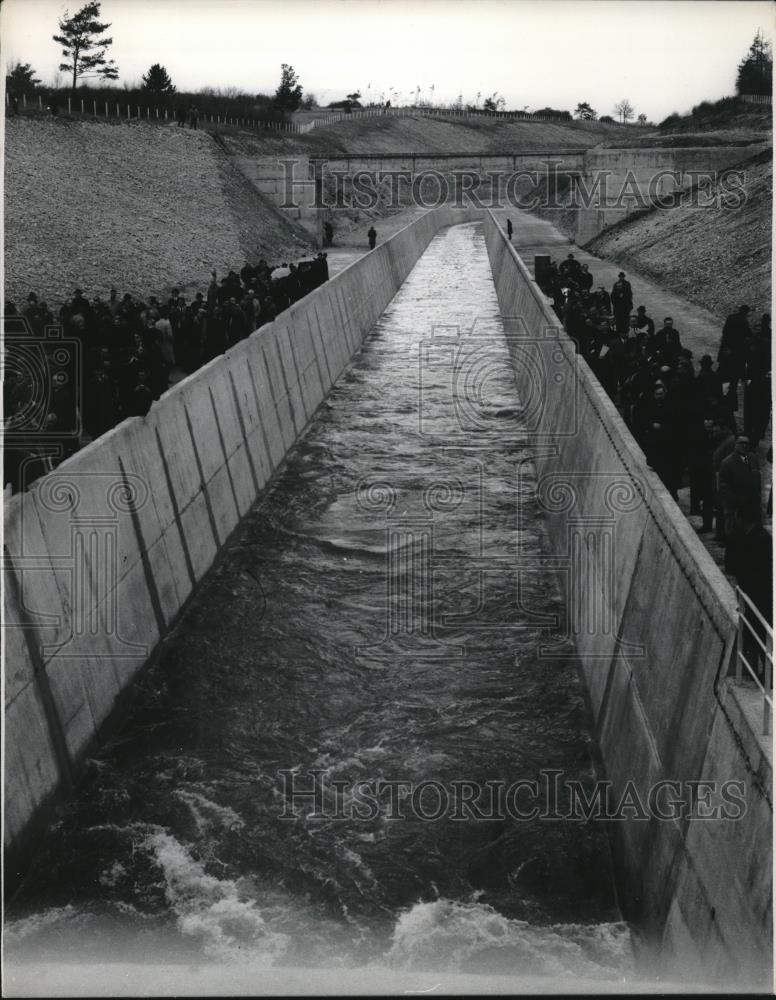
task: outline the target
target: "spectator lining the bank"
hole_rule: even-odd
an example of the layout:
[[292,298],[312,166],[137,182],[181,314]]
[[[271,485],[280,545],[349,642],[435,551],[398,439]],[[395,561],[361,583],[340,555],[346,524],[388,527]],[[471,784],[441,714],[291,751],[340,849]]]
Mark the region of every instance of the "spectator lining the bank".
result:
[[[42,379],[49,388],[45,411],[35,425],[23,415],[36,408],[36,387],[23,373],[29,365],[9,365],[5,391],[5,420],[21,419],[31,431],[18,447],[6,449],[5,480],[16,492],[78,449],[78,422],[92,439],[100,436],[128,416],[145,416],[154,400],[169,388],[170,374],[175,367],[187,374],[227,350],[329,278],[325,252],[315,258],[273,269],[264,260],[227,273],[219,282],[213,271],[206,298],[198,291],[190,302],[176,287],[165,304],[150,294],[145,302],[111,288],[107,301],[96,295],[90,302],[79,287],[61,306],[57,316],[31,291],[22,309],[24,336],[41,340],[40,357],[53,371]],[[52,363],[55,348],[43,339],[47,327],[57,326],[57,319],[67,337],[79,341],[84,392],[81,403],[75,399],[75,376],[56,370]],[[57,446],[41,445],[46,429],[57,438]],[[12,302],[6,302],[8,317],[19,316]]]
[[[703,355],[697,375],[690,350],[685,349],[671,316],[666,316],[658,332],[643,306],[625,314],[623,304],[632,300],[632,290],[621,271],[610,296],[602,286],[593,292],[584,289],[576,259],[570,254],[559,267],[552,262],[536,275],[541,289],[552,298],[554,310],[600,383],[618,407],[652,467],[675,499],[685,482],[690,481],[690,514],[702,517],[699,533],[715,532],[715,539],[725,545],[735,533],[741,507],[760,508],[757,444],[765,435],[770,417],[771,323],[768,313],[750,329],[746,306],[728,318],[723,331],[719,370],[715,371],[712,356]],[[726,381],[737,373],[744,386],[744,419],[740,445],[735,444],[740,429],[735,414],[737,395]],[[730,456],[734,451],[747,456],[746,462]]]

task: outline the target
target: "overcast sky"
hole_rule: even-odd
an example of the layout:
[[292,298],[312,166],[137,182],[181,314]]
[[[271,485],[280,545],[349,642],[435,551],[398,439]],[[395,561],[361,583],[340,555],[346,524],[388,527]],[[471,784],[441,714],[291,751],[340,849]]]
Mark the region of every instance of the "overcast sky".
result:
[[[586,99],[600,114],[611,113],[614,102],[627,96],[637,111],[657,122],[674,110],[685,111],[702,99],[714,99],[734,93],[735,70],[758,28],[771,40],[774,26],[774,5],[768,0],[750,2],[575,0],[290,0],[102,0],[102,19],[111,23],[112,55],[119,67],[120,83],[135,84],[154,61],[164,64],[179,89],[194,90],[204,86],[236,87],[252,93],[275,91],[283,61],[294,65],[304,88],[326,103],[356,89],[366,98],[391,97],[394,103],[407,103],[418,85],[424,98],[450,102],[461,92],[466,102],[499,91],[509,108],[573,107]],[[31,63],[45,83],[52,83],[60,60],[59,46],[50,38],[67,6],[73,14],[81,5],[80,0],[4,0],[1,7],[4,59]]]

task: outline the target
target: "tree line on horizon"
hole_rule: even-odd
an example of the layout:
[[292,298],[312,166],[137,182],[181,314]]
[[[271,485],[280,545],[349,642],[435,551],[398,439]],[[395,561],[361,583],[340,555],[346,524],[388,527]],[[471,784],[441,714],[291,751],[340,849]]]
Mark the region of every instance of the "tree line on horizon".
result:
[[[228,110],[233,117],[281,118],[301,108],[317,107],[315,94],[305,94],[293,65],[282,63],[280,82],[274,94],[249,94],[236,88],[203,87],[196,91],[178,91],[165,67],[158,62],[151,65],[139,85],[110,86],[118,77],[118,66],[107,54],[114,40],[106,34],[111,24],[100,21],[101,0],[90,0],[73,15],[66,12],[59,22],[59,32],[51,37],[61,46],[62,58],[58,71],[69,75],[69,86],[42,87],[31,64],[17,61],[9,67],[6,76],[6,88],[13,101],[45,91],[52,110],[65,96],[79,93],[87,100],[115,102],[121,96],[125,103],[155,102],[157,106],[171,109],[195,104],[201,114],[218,114]],[[758,31],[747,53],[738,66],[735,93],[759,95],[772,93],[772,57],[770,45]],[[451,105],[433,104],[433,86],[431,101],[421,97],[421,88],[418,84],[410,107],[499,112],[505,110],[505,100],[497,91],[483,98],[479,92],[473,104],[464,102],[462,93]],[[569,121],[573,119],[614,123],[616,118],[605,114],[600,116],[588,102],[579,101],[573,114],[567,110],[547,107],[529,113],[526,108],[516,113],[529,117],[542,115]],[[347,112],[362,108],[360,91],[355,90],[343,100],[331,102],[327,108]],[[625,125],[637,116],[627,97],[614,104],[613,113]],[[390,107],[398,93],[391,87],[388,100],[382,93],[380,101],[369,101],[366,107]],[[639,124],[648,124],[646,115],[638,114]],[[672,113],[661,125],[678,118],[678,113]]]

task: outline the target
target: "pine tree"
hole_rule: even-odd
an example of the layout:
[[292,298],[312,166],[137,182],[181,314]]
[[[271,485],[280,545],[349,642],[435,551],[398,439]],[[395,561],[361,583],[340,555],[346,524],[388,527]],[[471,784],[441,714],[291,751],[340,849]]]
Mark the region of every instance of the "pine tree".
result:
[[18,98],[24,95],[31,94],[41,82],[35,75],[35,71],[30,64],[22,64],[18,61],[9,67],[9,71],[6,75],[6,90],[13,98]]
[[62,45],[62,54],[65,60],[60,64],[59,69],[72,74],[72,90],[75,91],[79,78],[86,76],[98,76],[105,79],[118,79],[118,69],[114,61],[106,59],[107,48],[112,44],[113,39],[101,37],[110,25],[99,21],[101,3],[97,0],[86,4],[74,15],[70,16],[68,10],[58,24],[61,34],[52,36],[54,40]]
[[579,102],[574,113],[577,118],[583,120],[595,120],[597,117],[597,112],[592,108],[588,102]]
[[174,94],[176,89],[169,75],[164,67],[157,62],[151,66],[146,74],[142,78],[142,89],[146,91],[150,94],[158,97]]
[[772,91],[772,58],[770,45],[763,37],[759,30],[750,47],[747,55],[739,65],[736,82],[736,90],[738,94],[769,95]]
[[303,89],[299,83],[298,78],[291,64],[281,64],[281,80],[275,95],[275,104],[281,111],[292,112],[298,109],[302,99]]

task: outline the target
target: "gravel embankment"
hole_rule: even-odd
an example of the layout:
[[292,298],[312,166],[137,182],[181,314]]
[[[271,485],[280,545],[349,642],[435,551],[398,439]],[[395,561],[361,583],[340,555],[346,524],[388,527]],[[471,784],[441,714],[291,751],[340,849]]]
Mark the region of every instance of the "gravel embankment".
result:
[[80,286],[88,296],[108,293],[111,286],[140,296],[165,294],[174,285],[206,284],[211,268],[222,274],[258,254],[271,260],[301,257],[309,253],[310,243],[252,188],[209,134],[171,126],[30,118],[6,118],[5,171],[5,295],[20,305],[32,290],[54,307]]
[[622,223],[597,237],[586,248],[596,256],[612,260],[662,284],[691,301],[708,309],[722,319],[743,304],[749,304],[756,316],[771,309],[771,228],[772,160],[769,153],[744,166],[746,200],[740,206],[681,207],[664,210],[656,209],[636,219]]

